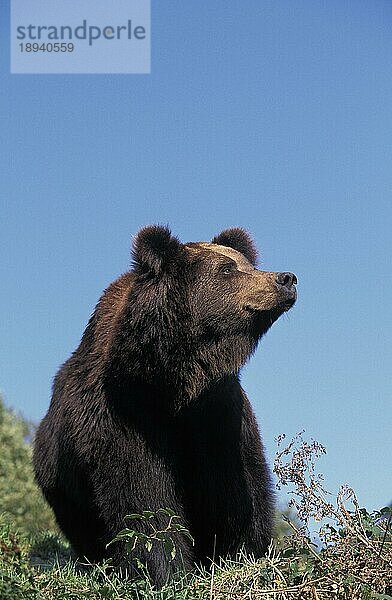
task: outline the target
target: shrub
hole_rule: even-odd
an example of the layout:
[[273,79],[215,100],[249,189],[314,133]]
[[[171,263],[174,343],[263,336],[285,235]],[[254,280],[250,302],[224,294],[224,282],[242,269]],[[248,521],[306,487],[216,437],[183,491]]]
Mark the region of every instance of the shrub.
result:
[[32,454],[31,445],[25,440],[31,433],[31,427],[25,420],[6,408],[0,396],[0,513],[4,513],[12,519],[14,526],[26,533],[34,534],[41,530],[50,529],[55,529],[55,522],[51,511],[35,483],[31,460]]
[[[287,519],[293,531],[293,535],[285,540],[286,546],[281,556],[289,559],[289,564],[279,566],[281,571],[291,576],[286,580],[297,586],[287,598],[296,598],[301,589],[313,590],[314,598],[329,600],[333,598],[369,600],[373,598],[392,600],[392,537],[391,530],[392,510],[388,507],[370,513],[360,506],[354,490],[344,484],[335,497],[325,489],[323,475],[316,472],[315,460],[327,452],[316,440],[306,441],[301,431],[283,448],[284,436],[279,436],[274,471],[279,480],[278,487],[289,486],[292,499],[288,506],[295,511],[302,525],[298,526]],[[311,535],[311,527],[318,523],[317,531]]]

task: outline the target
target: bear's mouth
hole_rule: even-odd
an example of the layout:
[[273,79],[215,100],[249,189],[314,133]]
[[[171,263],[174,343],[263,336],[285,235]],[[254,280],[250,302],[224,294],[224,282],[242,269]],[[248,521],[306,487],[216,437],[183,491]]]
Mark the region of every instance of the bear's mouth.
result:
[[296,301],[297,297],[297,293],[295,285],[292,285],[288,288],[284,287],[280,290],[276,307],[271,310],[279,310],[282,312],[286,312],[292,308]]
[[291,309],[295,303],[297,295],[295,288],[291,288],[283,293],[279,294],[275,305],[267,309],[261,306],[260,307],[249,305],[244,307],[251,315],[256,337],[262,336],[283,314]]
[[282,308],[282,310],[286,312],[287,311],[291,309],[295,303],[297,298],[297,293],[295,288],[294,287],[286,292],[285,291],[285,296],[284,300],[280,302],[278,306]]
[[256,304],[248,304],[244,306],[244,309],[251,313],[262,314],[270,314],[279,316],[284,312],[286,312],[292,308],[295,303],[297,298],[297,294],[296,290],[293,285],[290,289],[280,292],[278,297],[276,300],[276,304],[269,308],[261,306],[257,306]]

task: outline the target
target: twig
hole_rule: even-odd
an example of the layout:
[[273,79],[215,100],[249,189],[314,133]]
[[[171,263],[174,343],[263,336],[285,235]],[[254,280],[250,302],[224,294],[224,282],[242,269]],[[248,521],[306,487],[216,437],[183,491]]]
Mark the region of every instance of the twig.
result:
[[392,518],[392,509],[391,509],[384,534],[383,537],[381,544],[381,546],[379,550],[378,555],[379,559],[381,557],[381,553],[383,549],[383,547],[385,543],[388,531],[391,524]]
[[310,551],[317,560],[323,564],[325,564],[325,562],[320,556],[317,552],[314,551],[314,550],[306,539],[306,538],[302,536],[297,527],[284,515],[283,514],[283,518],[295,532],[296,533],[301,537],[301,540],[303,540]]
[[210,589],[210,600],[213,600],[213,590],[215,571],[215,562],[216,542],[216,534],[214,537],[214,546],[213,550],[212,567],[211,580]]

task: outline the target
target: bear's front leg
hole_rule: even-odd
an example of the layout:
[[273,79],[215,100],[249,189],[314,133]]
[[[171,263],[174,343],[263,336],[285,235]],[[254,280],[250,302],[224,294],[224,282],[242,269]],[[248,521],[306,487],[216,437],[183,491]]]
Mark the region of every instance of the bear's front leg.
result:
[[241,390],[243,397],[243,415],[241,431],[241,452],[245,479],[247,483],[248,492],[251,498],[252,516],[245,529],[242,543],[246,551],[259,558],[265,554],[271,541],[274,517],[274,497],[270,472],[264,456],[264,452],[256,420],[249,401],[244,391]]
[[[157,588],[162,587],[176,572],[192,569],[195,563],[192,543],[188,536],[169,527],[170,517],[158,509],[171,509],[179,518],[173,521],[187,528],[188,524],[182,504],[176,492],[176,482],[170,467],[166,463],[162,456],[157,456],[150,452],[140,440],[134,440],[132,455],[117,443],[117,449],[120,453],[114,461],[113,453],[104,470],[106,477],[97,482],[96,495],[99,503],[101,516],[105,524],[104,543],[109,544],[119,532],[126,528],[148,536],[151,544],[146,544],[142,536],[136,539],[134,550],[129,551],[135,539],[131,537],[127,548],[124,542],[118,541],[111,543],[107,548],[107,556],[112,558],[114,564],[128,570],[131,575],[140,575],[137,565],[137,559],[145,566],[152,581]],[[155,514],[150,518],[138,518],[126,519],[126,515],[143,513],[143,511],[150,511]],[[170,557],[170,539],[175,549]],[[169,544],[165,546],[164,539],[169,539]]]

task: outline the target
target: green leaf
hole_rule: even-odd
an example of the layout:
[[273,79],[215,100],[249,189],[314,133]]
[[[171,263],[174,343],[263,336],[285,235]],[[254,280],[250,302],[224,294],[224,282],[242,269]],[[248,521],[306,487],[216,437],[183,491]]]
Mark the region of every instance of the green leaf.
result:
[[378,511],[380,515],[390,515],[392,511],[392,507],[387,506],[389,507],[384,507],[379,511]]
[[149,519],[155,516],[155,514],[154,512],[149,510],[146,510],[142,512],[143,519],[144,518]]
[[161,508],[156,512],[159,513],[164,514],[170,517],[178,516],[172,509],[168,508]]
[[299,562],[295,561],[290,564],[290,572],[293,577],[294,577],[298,576],[300,572],[298,563]]
[[173,541],[169,536],[164,542],[164,547],[165,553],[169,560],[173,560],[175,557],[176,553],[176,549]]
[[106,548],[115,542],[132,539],[136,534],[135,530],[125,529],[118,533],[114,539],[109,542],[106,546]]
[[139,570],[144,571],[146,567],[145,566],[140,560],[140,559],[136,557],[135,556],[133,560]]
[[193,546],[194,544],[194,539],[192,535],[190,533],[185,527],[181,532],[192,544]]
[[170,535],[167,531],[159,531],[154,534],[154,536],[155,538],[161,540],[161,541],[165,541]]
[[149,539],[144,541],[144,545],[148,552],[150,552],[153,546],[152,541]]

